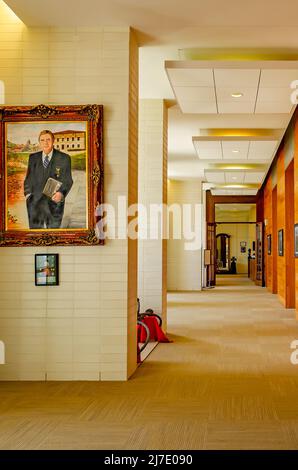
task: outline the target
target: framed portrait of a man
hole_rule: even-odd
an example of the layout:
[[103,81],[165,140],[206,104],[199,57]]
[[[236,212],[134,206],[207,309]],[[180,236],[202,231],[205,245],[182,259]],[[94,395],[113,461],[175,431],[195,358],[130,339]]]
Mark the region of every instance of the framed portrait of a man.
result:
[[40,105],[33,107],[0,107],[0,131],[2,139],[1,154],[1,172],[0,189],[2,202],[0,246],[53,245],[91,245],[104,243],[95,236],[96,215],[95,208],[103,202],[103,144],[102,140],[103,130],[103,107],[99,105],[65,106],[52,106]]

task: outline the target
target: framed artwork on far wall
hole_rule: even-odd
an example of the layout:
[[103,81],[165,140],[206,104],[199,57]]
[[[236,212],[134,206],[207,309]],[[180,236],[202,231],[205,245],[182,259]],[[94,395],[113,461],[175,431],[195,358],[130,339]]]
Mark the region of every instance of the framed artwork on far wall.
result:
[[279,256],[283,256],[284,254],[284,246],[283,233],[283,229],[280,229],[278,232],[278,254]]
[[298,224],[295,224],[294,229],[294,256],[297,257],[298,257]]
[[35,254],[35,286],[55,286],[59,285],[59,273],[58,254]]
[[271,234],[268,234],[267,237],[267,254],[270,255],[271,255]]

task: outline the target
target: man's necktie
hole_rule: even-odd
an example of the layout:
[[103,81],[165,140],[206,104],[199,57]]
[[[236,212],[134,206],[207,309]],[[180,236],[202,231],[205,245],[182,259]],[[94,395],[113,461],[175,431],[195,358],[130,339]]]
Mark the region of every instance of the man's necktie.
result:
[[50,156],[46,155],[43,162],[43,165],[45,169],[48,167],[49,163],[49,157]]

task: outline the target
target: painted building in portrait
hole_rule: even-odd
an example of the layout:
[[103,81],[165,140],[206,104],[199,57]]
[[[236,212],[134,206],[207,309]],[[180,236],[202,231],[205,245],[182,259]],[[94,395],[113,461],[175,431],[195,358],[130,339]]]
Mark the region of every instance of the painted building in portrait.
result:
[[82,151],[86,150],[86,141],[85,132],[70,130],[65,131],[54,132],[55,138],[55,148],[61,151]]

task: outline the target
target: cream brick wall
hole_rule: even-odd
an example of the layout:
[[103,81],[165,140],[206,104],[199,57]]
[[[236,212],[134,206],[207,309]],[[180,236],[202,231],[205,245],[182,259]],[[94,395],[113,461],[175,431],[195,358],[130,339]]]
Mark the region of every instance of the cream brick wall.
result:
[[[167,109],[163,100],[144,99],[140,101],[139,136],[139,202],[143,204],[149,209],[149,203],[161,204],[167,202]],[[166,241],[160,240],[139,240],[138,296],[140,297],[142,312],[149,308],[153,308],[158,314],[162,314],[163,320],[163,327],[166,327],[166,295],[167,289],[166,266]]]
[[[136,282],[131,284],[128,291],[128,278],[136,269],[136,257],[128,258],[130,249],[127,240],[111,240],[101,247],[0,248],[0,339],[6,343],[6,365],[0,367],[0,380],[125,380],[136,369],[136,347],[131,298],[137,298]],[[137,142],[129,137],[131,131],[137,134],[131,122],[136,116],[135,106],[129,103],[133,100],[136,104],[138,91],[136,79],[130,94],[129,79],[132,70],[137,70],[137,46],[131,47],[132,34],[129,28],[27,28],[11,16],[4,3],[0,0],[0,80],[4,80],[6,91],[5,104],[72,104],[95,103],[104,104],[104,123],[105,203],[115,203],[119,195],[129,196],[129,187],[136,187],[137,167],[131,172],[137,153]],[[60,253],[61,285],[54,287],[34,287],[34,253]],[[128,114],[134,108],[130,121]]]
[[[172,291],[195,290],[201,290],[202,286],[202,270],[201,265],[202,261],[201,257],[202,250],[200,249],[193,251],[186,251],[184,245],[186,240],[182,238],[181,240],[176,240],[170,239],[168,242],[168,290]],[[176,204],[190,204],[192,208],[197,204],[202,204],[202,195],[201,184],[199,180],[188,180],[182,181],[170,180],[168,186],[168,201],[169,205]],[[199,231],[202,232],[202,226]]]

